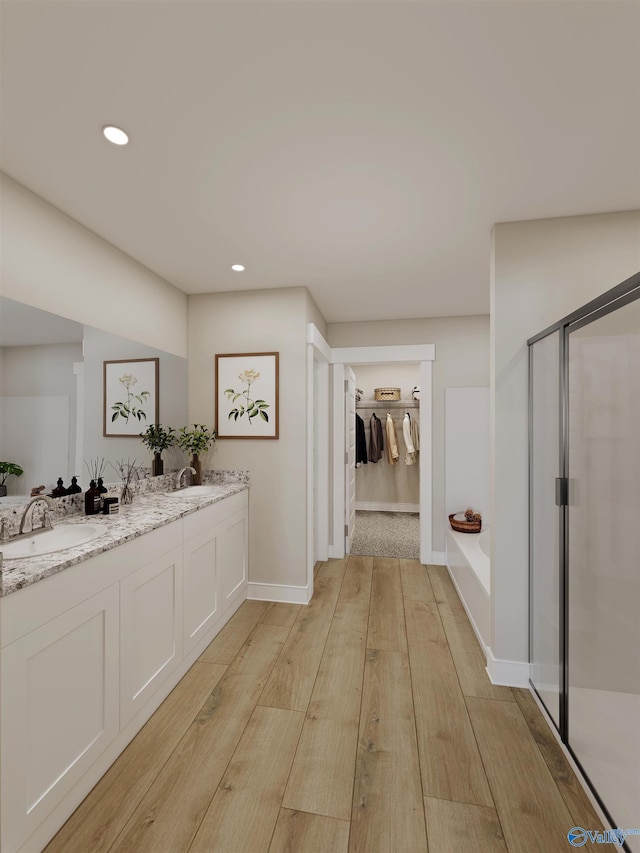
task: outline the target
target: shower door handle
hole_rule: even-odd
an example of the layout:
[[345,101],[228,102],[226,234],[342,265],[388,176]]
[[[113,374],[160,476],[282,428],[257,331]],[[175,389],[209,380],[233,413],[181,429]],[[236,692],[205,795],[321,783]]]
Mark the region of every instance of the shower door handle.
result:
[[568,478],[564,477],[555,478],[555,491],[556,495],[555,500],[557,506],[562,507],[568,505]]

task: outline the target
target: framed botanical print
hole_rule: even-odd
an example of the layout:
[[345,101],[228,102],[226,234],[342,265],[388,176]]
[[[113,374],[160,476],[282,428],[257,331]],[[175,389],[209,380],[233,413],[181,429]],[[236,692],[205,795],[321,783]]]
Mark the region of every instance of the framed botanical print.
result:
[[217,439],[279,439],[279,352],[261,353],[217,354],[215,358],[215,392],[216,406],[215,429]]
[[151,424],[157,424],[159,420],[159,358],[146,358],[137,360],[116,360],[103,362],[103,436],[108,437],[137,437]]

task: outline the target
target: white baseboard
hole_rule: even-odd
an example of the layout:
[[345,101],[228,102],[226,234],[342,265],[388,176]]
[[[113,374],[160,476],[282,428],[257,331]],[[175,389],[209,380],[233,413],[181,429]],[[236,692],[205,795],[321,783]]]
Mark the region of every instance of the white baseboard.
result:
[[373,511],[396,512],[419,513],[421,505],[412,503],[373,502],[360,501],[356,501],[356,510]]
[[446,551],[432,551],[431,556],[430,565],[446,565],[447,562],[446,557]]
[[529,688],[529,663],[516,661],[496,659],[491,649],[488,645],[486,648],[487,660],[487,672],[492,683],[498,685],[526,688]]
[[273,584],[250,582],[248,583],[247,598],[251,600],[268,601],[280,603],[308,604],[312,596],[313,590],[306,586],[289,586],[277,584]]

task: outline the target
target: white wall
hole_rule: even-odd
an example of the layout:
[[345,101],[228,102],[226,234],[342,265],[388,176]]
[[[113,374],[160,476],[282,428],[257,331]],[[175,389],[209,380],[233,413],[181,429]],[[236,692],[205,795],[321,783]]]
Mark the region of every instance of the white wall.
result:
[[0,458],[19,463],[26,473],[20,478],[9,477],[7,484],[9,494],[28,494],[31,487],[43,484],[49,488],[54,486],[58,477],[62,477],[67,487],[73,474],[76,422],[76,379],[73,369],[74,362],[82,361],[82,343],[0,347],[3,357],[0,365],[1,411],[3,426],[0,436]]
[[447,386],[486,386],[489,382],[489,316],[477,316],[411,319],[397,321],[327,324],[327,341],[333,347],[415,344],[435,344],[435,360],[433,364],[433,481],[432,485],[433,507],[432,518],[433,550],[444,552],[446,523],[445,500],[445,408],[444,393]]
[[492,650],[497,659],[525,662],[528,658],[528,415],[527,339],[640,270],[640,211],[497,224],[492,233],[491,296],[492,473],[492,523],[494,534],[492,542],[491,577],[493,617]]
[[6,175],[0,172],[2,268],[0,278],[2,295],[79,322],[85,323],[181,356],[186,356],[186,295]]
[[490,396],[488,387],[447,388],[445,394],[446,442],[446,466],[445,485],[446,515],[455,514],[471,508],[482,515],[483,527],[490,527]]
[[[144,446],[139,437],[120,438],[103,436],[103,364],[104,360],[159,358],[159,422],[164,426],[178,428],[187,424],[187,359],[90,327],[84,327],[84,442],[83,455],[85,460],[104,459],[114,464],[121,459],[135,461],[137,466],[151,467],[152,455]],[[186,455],[177,448],[172,448],[162,453],[165,473],[188,463]],[[83,465],[83,470],[76,473],[81,477],[80,481],[85,489],[88,485],[88,469]],[[112,482],[118,479],[112,467],[108,467],[104,476],[105,482]],[[141,423],[139,431],[143,432],[151,420]]]
[[356,385],[363,393],[362,402],[374,401],[374,393],[376,388],[385,387],[397,387],[401,389],[401,400],[410,400],[413,387],[419,384],[419,364],[397,363],[399,364],[357,365],[353,368],[356,375]]
[[250,471],[250,583],[302,588],[306,586],[306,483],[307,471],[306,416],[307,373],[306,362],[306,325],[308,304],[304,287],[246,292],[189,296],[189,340],[188,361],[189,383],[189,420],[214,425],[214,396],[215,354],[263,352],[279,351],[279,440],[222,439],[217,441],[206,457],[208,464],[217,469],[237,469]]

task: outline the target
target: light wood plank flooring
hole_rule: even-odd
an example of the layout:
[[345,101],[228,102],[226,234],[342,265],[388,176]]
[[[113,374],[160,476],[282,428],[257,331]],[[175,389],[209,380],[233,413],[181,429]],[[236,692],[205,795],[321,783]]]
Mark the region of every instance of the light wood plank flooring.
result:
[[602,828],[598,819],[528,691],[492,686],[485,672],[483,656],[445,567],[422,566],[415,560],[351,556],[318,566],[314,597],[307,607],[246,601],[46,848],[50,853],[342,853],[567,853],[570,827]]

